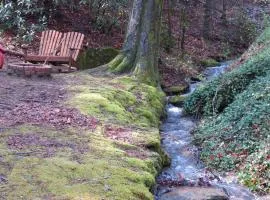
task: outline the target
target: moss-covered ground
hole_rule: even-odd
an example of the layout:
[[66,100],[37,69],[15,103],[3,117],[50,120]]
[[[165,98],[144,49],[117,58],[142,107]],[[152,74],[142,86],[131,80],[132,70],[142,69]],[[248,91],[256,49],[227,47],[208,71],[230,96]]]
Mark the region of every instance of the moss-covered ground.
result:
[[160,117],[163,113],[164,99],[164,94],[160,89],[141,83],[136,80],[129,77],[121,77],[110,79],[94,78],[81,72],[80,77],[84,79],[84,83],[73,85],[69,87],[69,89],[73,97],[69,99],[68,104],[79,109],[83,113],[89,115],[98,117],[101,121],[132,125],[142,127],[158,127]]
[[241,58],[231,70],[223,76],[205,84],[197,89],[185,102],[185,110],[189,113],[198,114],[203,116],[202,122],[194,132],[195,142],[202,147],[201,157],[208,167],[219,171],[234,172],[238,174],[239,180],[253,191],[263,194],[270,192],[270,159],[269,155],[270,117],[270,63],[269,28],[263,33],[252,46]]
[[[24,119],[15,125],[10,126],[1,124],[0,133],[0,199],[89,199],[93,200],[108,199],[153,199],[152,191],[155,181],[155,177],[160,169],[170,161],[160,148],[159,119],[163,112],[164,94],[157,88],[140,83],[129,77],[94,77],[85,72],[66,75],[57,75],[52,79],[59,79],[67,93],[66,97],[58,102],[62,107],[78,110],[82,116],[89,116],[98,120],[97,124],[90,130],[86,124],[81,122],[84,118],[68,116],[74,113],[67,113],[56,122],[51,118],[44,123],[39,120],[32,121],[33,114],[30,107],[24,111]],[[55,116],[63,115],[61,108],[52,108],[53,112],[47,114],[62,113]],[[81,119],[79,123],[73,123],[77,118]],[[5,116],[0,118],[0,122],[6,120]],[[42,114],[47,116],[46,112]],[[26,84],[31,84],[31,81]]]

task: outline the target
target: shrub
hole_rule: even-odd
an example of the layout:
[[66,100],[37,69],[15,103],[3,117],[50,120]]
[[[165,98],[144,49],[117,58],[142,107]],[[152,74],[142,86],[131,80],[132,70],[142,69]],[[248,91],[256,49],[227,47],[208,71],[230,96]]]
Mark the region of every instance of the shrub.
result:
[[184,107],[186,112],[191,114],[195,114],[202,115],[200,114],[209,115],[214,115],[223,111],[234,99],[237,94],[245,90],[252,80],[259,76],[264,76],[269,69],[270,71],[270,58],[269,56],[270,52],[270,48],[268,48],[254,56],[248,59],[242,66],[215,79],[203,85],[196,90],[193,94],[189,96],[185,102]]
[[[4,29],[10,29],[15,30],[16,34],[26,42],[28,42],[32,41],[34,36],[36,32],[42,30],[46,26],[47,20],[43,12],[44,10],[42,6],[37,1],[21,0],[19,1],[6,1],[6,4],[1,7],[0,8],[0,18],[1,28]],[[32,19],[35,19],[33,20],[28,20],[26,19],[31,16],[38,16]]]
[[235,101],[228,106],[219,116],[206,118],[194,132],[195,142],[202,146],[201,159],[211,168],[224,171],[239,170],[242,165],[240,176],[242,182],[255,191],[264,192],[269,191],[269,175],[267,175],[267,171],[269,171],[269,146],[266,148],[269,141],[270,125],[270,72],[266,76],[258,77],[256,80],[252,81],[245,91],[235,97]]

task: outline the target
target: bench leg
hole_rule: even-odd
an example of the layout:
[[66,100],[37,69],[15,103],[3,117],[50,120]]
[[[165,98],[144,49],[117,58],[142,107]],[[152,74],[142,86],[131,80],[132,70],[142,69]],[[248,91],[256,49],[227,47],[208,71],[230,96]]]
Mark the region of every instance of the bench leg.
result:
[[69,73],[71,71],[72,63],[72,57],[70,57],[69,62]]

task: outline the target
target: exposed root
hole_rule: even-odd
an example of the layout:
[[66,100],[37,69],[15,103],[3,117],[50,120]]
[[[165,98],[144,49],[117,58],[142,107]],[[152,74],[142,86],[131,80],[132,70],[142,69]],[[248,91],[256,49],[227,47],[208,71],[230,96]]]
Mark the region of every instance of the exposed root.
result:
[[115,57],[112,61],[108,63],[108,68],[112,71],[114,71],[117,67],[117,66],[121,64],[125,57],[123,54],[119,54],[119,55]]

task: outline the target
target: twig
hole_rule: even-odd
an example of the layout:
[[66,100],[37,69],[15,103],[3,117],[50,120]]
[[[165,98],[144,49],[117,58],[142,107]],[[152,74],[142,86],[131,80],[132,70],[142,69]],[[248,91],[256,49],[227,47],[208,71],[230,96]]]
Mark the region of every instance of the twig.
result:
[[21,99],[18,101],[26,102],[30,102],[43,103],[52,103],[49,101],[44,101],[32,99]]
[[28,152],[14,152],[0,155],[0,156],[4,157],[3,156],[13,155],[24,156],[29,156],[34,153],[42,153],[46,151],[30,151]]

